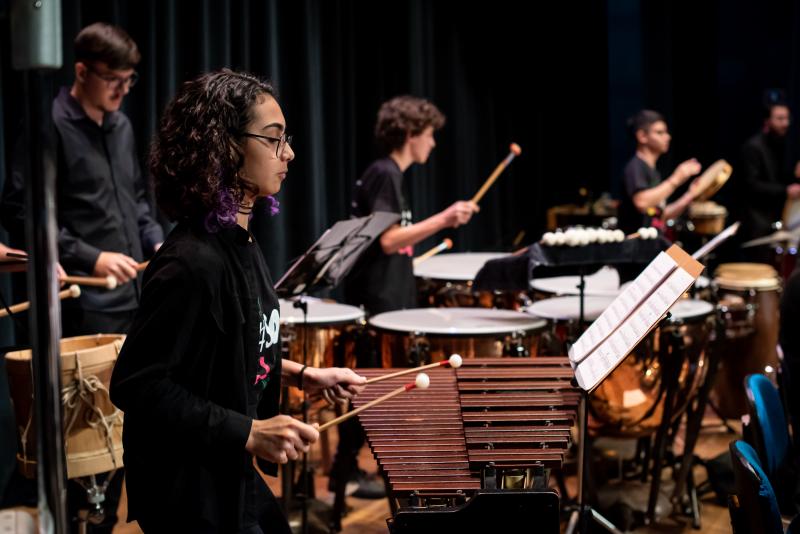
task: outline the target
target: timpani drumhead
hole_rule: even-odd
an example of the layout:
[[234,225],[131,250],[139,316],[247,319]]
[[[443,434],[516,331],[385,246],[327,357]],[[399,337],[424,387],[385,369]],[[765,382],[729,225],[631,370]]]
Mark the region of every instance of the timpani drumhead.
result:
[[680,299],[669,309],[671,316],[671,321],[690,322],[703,318],[714,312],[715,308],[711,303],[702,300]]
[[547,322],[525,313],[507,310],[480,308],[421,308],[388,312],[376,315],[369,319],[370,326],[388,331],[409,333],[416,332],[434,335],[458,336],[502,334],[543,329]]
[[[584,281],[586,285],[584,293],[587,296],[593,296],[616,297],[620,291],[620,277],[616,269],[606,266],[595,273],[584,277]],[[531,283],[531,287],[535,290],[556,295],[579,295],[578,286],[580,282],[580,276],[559,276],[555,277],[534,279]]]
[[[580,319],[580,296],[562,296],[541,300],[534,303],[525,309],[525,312],[537,317],[554,321],[575,321]],[[589,321],[595,321],[611,303],[615,299],[612,297],[586,296],[584,299],[584,320]]]
[[416,277],[438,280],[459,281],[472,281],[480,270],[488,261],[509,256],[508,253],[487,252],[489,253],[455,253],[439,254],[424,261],[414,268],[414,273]]
[[[359,321],[364,318],[365,314],[363,310],[357,307],[316,298],[306,297],[304,299],[308,305],[308,312],[307,323],[318,325],[325,324],[325,325]],[[303,324],[305,320],[304,315],[301,309],[294,307],[294,300],[288,300],[280,299],[280,320],[282,324]]]
[[711,281],[709,277],[701,275],[696,279],[694,286],[696,289],[700,290],[709,288]]

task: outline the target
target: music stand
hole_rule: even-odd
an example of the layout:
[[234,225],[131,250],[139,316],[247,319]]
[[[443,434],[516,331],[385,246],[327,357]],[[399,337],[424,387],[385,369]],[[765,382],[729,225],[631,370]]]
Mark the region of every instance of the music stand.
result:
[[[377,238],[391,226],[399,222],[400,214],[379,211],[365,217],[339,221],[323,233],[321,237],[297,260],[290,267],[274,286],[278,296],[287,299],[294,298],[294,306],[303,312],[303,328],[308,326],[308,305],[304,298],[311,292],[336,287],[350,271],[361,256],[373,242]],[[308,470],[308,454],[303,454],[301,472],[303,492],[300,496],[302,501],[301,522],[303,534],[308,532],[308,506],[313,486]],[[291,494],[290,484],[286,478],[293,477],[288,467],[284,472],[283,496],[287,517],[289,513]],[[304,391],[302,414],[304,423],[308,423],[308,400]],[[303,364],[308,366],[308,337],[306,334],[303,345]]]
[[350,271],[360,256],[377,237],[401,219],[399,214],[379,211],[365,217],[338,221],[319,238],[287,271],[275,285],[276,292],[281,298],[286,298],[306,295],[313,291],[336,287]]

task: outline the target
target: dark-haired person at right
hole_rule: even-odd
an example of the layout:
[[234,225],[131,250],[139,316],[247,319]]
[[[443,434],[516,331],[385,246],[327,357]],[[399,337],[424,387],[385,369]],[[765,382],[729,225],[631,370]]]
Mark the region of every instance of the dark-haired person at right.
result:
[[657,160],[669,150],[671,138],[666,121],[660,113],[645,109],[638,112],[628,120],[628,128],[636,143],[636,153],[625,166],[623,178],[623,193],[618,212],[618,222],[620,229],[627,233],[635,232],[641,227],[656,226],[662,221],[676,218],[684,212],[697,194],[693,183],[685,193],[672,202],[668,202],[670,198],[681,185],[701,171],[701,164],[694,157],[679,164],[672,174],[663,180],[656,166]]
[[[790,154],[787,145],[787,137],[791,120],[791,113],[781,90],[770,90],[765,93],[763,103],[763,121],[759,132],[746,141],[742,148],[740,176],[737,180],[740,189],[742,230],[739,232],[743,241],[764,236],[774,231],[773,224],[781,220],[787,199],[800,199],[800,170],[796,167],[792,173]],[[767,246],[742,249],[751,261],[760,261],[771,262],[773,258]]]

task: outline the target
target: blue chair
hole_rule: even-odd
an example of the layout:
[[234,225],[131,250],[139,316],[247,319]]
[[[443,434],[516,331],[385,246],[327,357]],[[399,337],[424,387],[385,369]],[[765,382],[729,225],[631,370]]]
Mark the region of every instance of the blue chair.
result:
[[745,377],[745,387],[748,399],[753,441],[765,471],[776,493],[780,508],[783,513],[792,516],[798,512],[795,495],[798,490],[797,471],[791,456],[791,443],[788,431],[788,425],[779,392],[765,375],[755,374]]
[[[731,498],[729,505],[732,527],[735,534],[745,533],[754,534],[784,534],[780,512],[775,494],[768,478],[762,467],[757,453],[750,445],[743,441],[738,440],[731,443],[730,450],[735,480],[736,495]],[[787,530],[787,534],[800,532],[800,516],[797,516]]]
[[748,400],[751,423],[756,442],[755,447],[764,464],[764,469],[771,480],[778,471],[788,460],[791,446],[784,409],[779,393],[772,383],[764,374],[750,374],[745,379],[745,387]]

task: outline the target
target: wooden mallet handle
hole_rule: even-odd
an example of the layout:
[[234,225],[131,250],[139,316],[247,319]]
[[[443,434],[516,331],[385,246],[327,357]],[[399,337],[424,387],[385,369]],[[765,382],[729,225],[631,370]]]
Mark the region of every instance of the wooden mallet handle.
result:
[[460,355],[454,354],[448,359],[414,368],[405,369],[384,375],[379,376],[366,380],[365,385],[379,382],[417,372],[438,367],[449,366],[455,369],[460,367],[463,361]]
[[506,167],[510,164],[513,159],[521,153],[521,149],[519,145],[515,143],[511,143],[510,147],[510,151],[508,155],[495,169],[472,199],[472,202],[477,204],[496,180]]
[[68,284],[73,284],[96,287],[103,287],[110,290],[116,288],[118,284],[117,280],[114,276],[110,275],[106,277],[69,276],[60,279],[61,282]]
[[[0,317],[5,317],[9,315],[9,309],[11,313],[17,313],[28,310],[31,304],[29,300],[21,303],[10,306],[8,309],[4,308],[0,309]],[[80,294],[80,289],[78,285],[71,285],[70,287],[59,292],[58,296],[60,300],[67,298],[77,298]]]
[[384,402],[400,394],[418,387],[421,389],[427,388],[429,384],[429,379],[426,374],[420,373],[415,381],[404,385],[349,412],[324,424],[318,428],[320,433],[351,418],[366,410]]
[[426,260],[435,255],[445,250],[448,250],[452,248],[453,244],[452,240],[446,237],[443,241],[423,254],[419,256],[413,260],[413,266],[415,267]]

